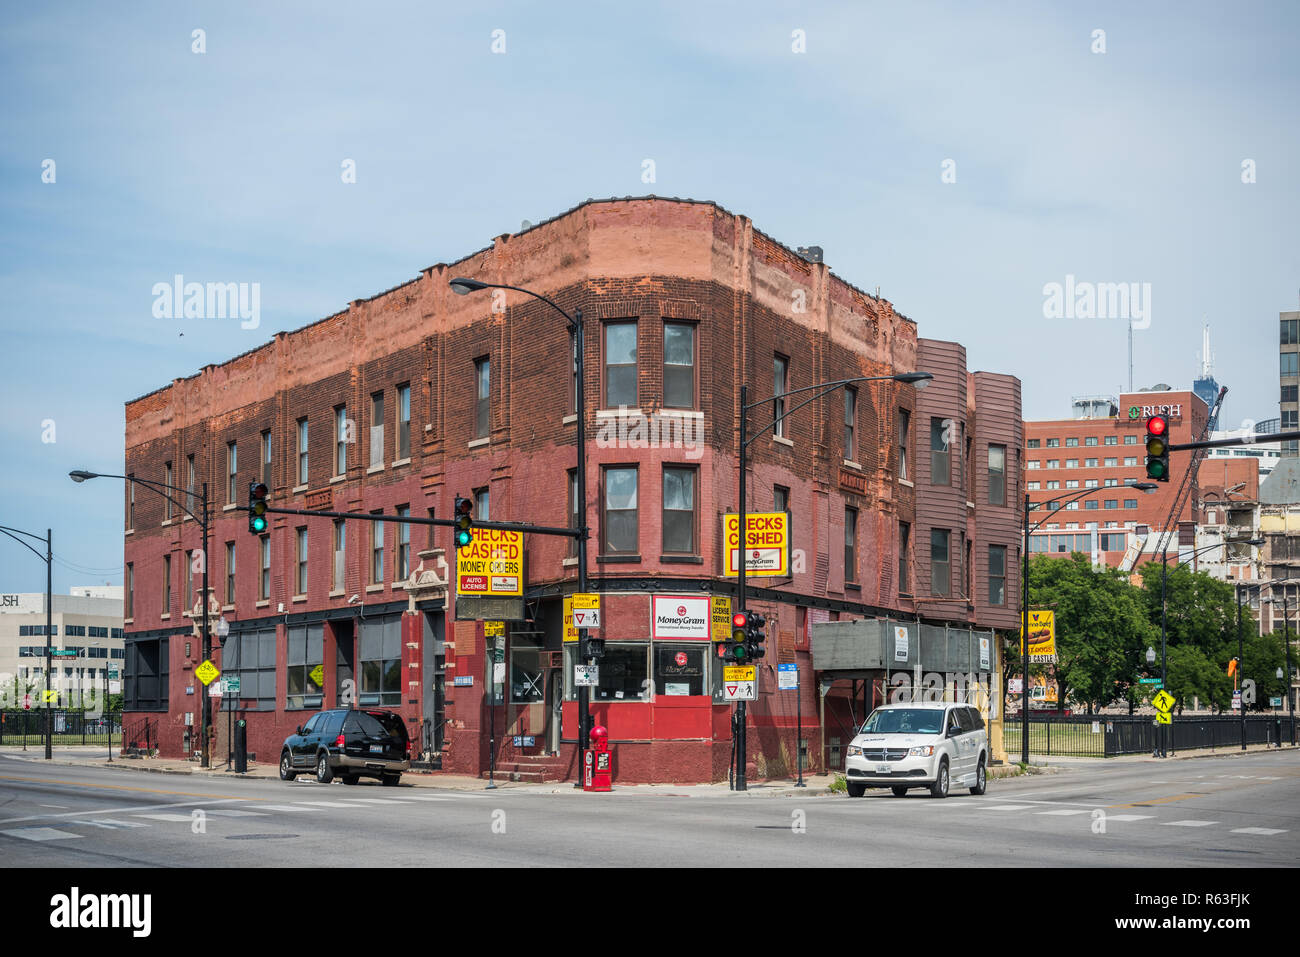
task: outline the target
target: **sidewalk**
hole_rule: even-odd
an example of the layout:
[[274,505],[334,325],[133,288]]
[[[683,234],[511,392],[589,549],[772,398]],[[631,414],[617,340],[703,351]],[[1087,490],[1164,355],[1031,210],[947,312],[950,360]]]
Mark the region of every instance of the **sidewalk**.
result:
[[[28,751],[6,745],[0,749],[0,754],[34,763],[111,769],[120,771],[202,776],[229,780],[244,779],[279,779],[278,765],[250,763],[246,773],[240,774],[227,770],[224,761],[208,769],[201,769],[197,763],[182,759],[114,757],[110,764],[103,747],[55,746],[51,761],[45,762],[42,748],[29,746]],[[733,792],[741,796],[818,796],[831,794],[830,786],[835,775],[804,775],[805,788],[797,788],[792,780],[757,782],[748,782],[746,792]],[[488,779],[440,772],[408,771],[402,775],[402,783],[417,787],[463,790],[485,790],[488,786]],[[615,784],[614,792],[641,794],[712,795],[731,793],[726,782],[710,784],[675,785],[671,784]],[[495,780],[496,787],[528,793],[573,793],[573,782],[516,783],[499,774]]]

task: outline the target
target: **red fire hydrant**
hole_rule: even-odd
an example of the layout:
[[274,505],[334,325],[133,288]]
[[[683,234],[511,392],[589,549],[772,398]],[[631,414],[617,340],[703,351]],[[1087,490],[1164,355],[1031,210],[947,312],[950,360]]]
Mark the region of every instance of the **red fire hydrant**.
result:
[[612,753],[609,749],[607,729],[603,726],[595,726],[590,733],[592,747],[584,750],[584,768],[583,787],[584,791],[608,792],[612,790]]

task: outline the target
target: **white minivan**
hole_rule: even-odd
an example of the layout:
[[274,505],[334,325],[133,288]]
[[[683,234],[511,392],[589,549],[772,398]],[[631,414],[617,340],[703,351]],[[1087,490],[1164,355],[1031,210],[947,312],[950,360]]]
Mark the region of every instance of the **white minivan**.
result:
[[903,797],[910,788],[926,787],[934,798],[946,798],[951,786],[968,787],[973,795],[983,795],[986,789],[988,754],[988,735],[978,708],[946,701],[883,705],[873,711],[848,747],[845,765],[848,793],[852,797],[863,797],[867,788],[890,787],[895,797]]

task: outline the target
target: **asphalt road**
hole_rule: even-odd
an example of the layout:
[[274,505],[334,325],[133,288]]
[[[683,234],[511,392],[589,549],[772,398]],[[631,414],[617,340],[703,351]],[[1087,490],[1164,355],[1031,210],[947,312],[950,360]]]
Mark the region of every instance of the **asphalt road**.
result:
[[1293,795],[1300,775],[1300,751],[1155,762],[1090,764],[1054,774],[993,781],[982,798],[956,791],[944,801],[916,791],[901,799],[877,790],[858,800],[841,795],[761,796],[691,788],[620,789],[608,794],[586,794],[566,788],[509,788],[487,791],[267,780],[161,775],[65,766],[0,754],[0,857],[8,867],[515,866],[780,866],[1293,867],[1300,854],[1300,806]]

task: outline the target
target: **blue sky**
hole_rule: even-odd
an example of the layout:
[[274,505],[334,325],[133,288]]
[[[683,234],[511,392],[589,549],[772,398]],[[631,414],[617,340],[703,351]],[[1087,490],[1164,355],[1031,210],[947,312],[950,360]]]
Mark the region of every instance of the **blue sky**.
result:
[[[1296,4],[665,3],[661,4],[213,3],[116,5],[55,3],[6,8],[0,39],[0,314],[6,346],[0,524],[55,534],[55,586],[121,580],[121,483],[71,484],[70,468],[121,471],[124,402],[369,296],[589,197],[651,194],[714,200],[789,245],[821,245],[834,272],[889,299],[930,337],[964,342],[971,367],[1021,376],[1027,417],[1065,417],[1072,394],[1116,393],[1128,383],[1123,319],[1045,319],[1043,285],[1074,275],[1078,281],[1151,283],[1151,327],[1135,332],[1135,384],[1191,387],[1205,322],[1210,322],[1217,379],[1230,388],[1222,424],[1277,416],[1277,312],[1300,308],[1300,60],[1294,54],[1300,11]],[[262,321],[155,319],[151,288],[179,273],[192,280],[260,283]],[[44,566],[27,551],[0,537],[0,592],[43,590]],[[356,183],[341,182],[343,160],[356,161]],[[206,53],[192,52],[194,29],[205,30]],[[44,160],[55,160],[55,183],[41,182]],[[1256,183],[1242,183],[1244,160],[1254,160]],[[654,160],[656,182],[642,182],[643,160]],[[944,160],[955,161],[956,182],[942,182]],[[492,53],[494,30],[504,30],[505,53]]]

